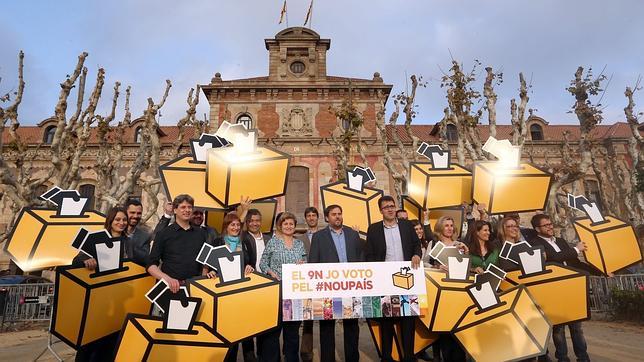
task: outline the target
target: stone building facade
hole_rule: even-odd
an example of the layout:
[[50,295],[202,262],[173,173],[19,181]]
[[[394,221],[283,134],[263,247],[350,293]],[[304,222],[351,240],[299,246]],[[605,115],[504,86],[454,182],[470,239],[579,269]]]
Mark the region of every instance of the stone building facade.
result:
[[[327,56],[331,43],[310,29],[297,27],[284,29],[274,37],[264,41],[268,54],[268,76],[225,81],[219,72],[208,83],[201,86],[210,106],[209,117],[213,129],[224,120],[244,124],[259,131],[259,141],[292,155],[286,196],[279,199],[279,209],[293,211],[300,216],[306,206],[312,205],[321,208],[319,187],[336,179],[333,134],[338,135],[342,126],[333,113],[333,108],[338,107],[351,95],[353,103],[365,118],[362,138],[366,147],[367,162],[377,176],[377,187],[388,193],[393,192],[386,167],[383,162],[382,140],[376,126],[376,117],[393,86],[385,83],[379,73],[375,72],[371,79],[341,77],[327,74]],[[563,132],[569,132],[572,144],[576,144],[580,134],[579,125],[552,125],[542,118],[531,116],[528,121],[529,134],[526,146],[537,163],[547,158],[556,163],[561,156],[560,150],[564,140]],[[35,126],[21,126],[18,131],[34,152],[41,143],[35,163],[35,173],[45,172],[49,164],[47,146],[55,129],[54,119],[47,119]],[[620,122],[610,125],[598,125],[591,136],[606,145],[620,158],[627,158],[627,148],[630,131],[627,123]],[[138,150],[140,120],[133,122],[125,135],[130,142],[124,145],[125,162],[122,174],[126,173]],[[176,126],[160,126],[158,132],[162,147],[161,162],[165,163],[172,158],[171,147],[179,133]],[[412,125],[412,131],[422,142],[438,143],[438,126],[434,125]],[[96,174],[88,167],[83,171],[80,192],[91,197],[96,183]],[[580,183],[580,188],[593,200],[602,197],[597,180],[591,175]],[[393,145],[392,133],[396,132],[405,145],[411,148],[411,140],[402,126],[387,127],[387,143]],[[0,231],[4,229],[11,216],[7,197],[1,197]],[[95,161],[98,148],[96,142],[90,144],[82,161],[85,166],[91,166]],[[511,138],[511,125],[497,125],[497,138]],[[455,148],[458,135],[455,126],[448,125],[448,139],[451,147]],[[6,268],[8,259],[0,255],[0,270]],[[487,139],[487,127],[480,126],[481,139]],[[146,198],[138,189],[132,197],[141,197],[145,205]],[[192,129],[186,129],[185,139],[193,137]],[[6,131],[2,136],[6,142],[10,138]],[[9,162],[11,157],[3,150]],[[165,199],[160,193],[158,198]]]

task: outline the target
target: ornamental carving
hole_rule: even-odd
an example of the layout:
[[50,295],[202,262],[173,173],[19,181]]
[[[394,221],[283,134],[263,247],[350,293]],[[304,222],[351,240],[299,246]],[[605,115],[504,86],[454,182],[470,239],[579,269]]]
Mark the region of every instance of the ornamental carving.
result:
[[311,108],[304,109],[297,107],[290,110],[284,109],[281,113],[281,126],[279,130],[279,135],[285,137],[292,137],[313,136],[313,124],[312,126],[313,113]]

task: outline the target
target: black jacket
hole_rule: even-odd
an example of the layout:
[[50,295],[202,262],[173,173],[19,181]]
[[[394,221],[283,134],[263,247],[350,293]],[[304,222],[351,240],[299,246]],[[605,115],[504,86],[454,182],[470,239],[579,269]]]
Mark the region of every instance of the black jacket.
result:
[[[330,229],[326,227],[314,233],[311,242],[308,258],[308,263],[329,263],[340,262],[337,250]],[[349,227],[343,226],[342,228],[344,235],[346,247],[347,262],[361,262],[365,261],[364,254],[363,245],[358,233]]]
[[539,245],[543,246],[546,254],[546,262],[553,262],[559,264],[565,264],[572,267],[595,274],[598,272],[588,265],[579,260],[577,251],[565,240],[561,238],[555,238],[555,244],[559,247],[560,251],[558,252],[544,239],[538,236],[537,236],[528,242],[532,245]]
[[[135,263],[142,266],[146,266],[148,253],[141,251],[136,249],[134,244],[129,237],[121,237],[120,239],[123,244],[122,253],[121,257],[124,259],[129,259]],[[89,259],[91,257],[81,251],[72,261],[72,265],[76,267],[80,267],[84,266],[84,261]]]
[[[380,221],[369,226],[367,233],[367,241],[365,247],[365,260],[369,262],[379,261],[385,261],[386,253],[386,244],[384,230],[384,223]],[[420,258],[422,255],[421,245],[417,235],[411,223],[407,220],[398,220],[398,226],[401,239],[403,254],[405,261],[410,261],[415,254]]]
[[[256,244],[253,236],[247,231],[242,231],[242,237],[246,244],[247,243],[246,247],[251,261],[252,261],[251,265],[255,268],[256,262],[258,258]],[[265,248],[271,238],[268,234],[262,234],[264,242]]]

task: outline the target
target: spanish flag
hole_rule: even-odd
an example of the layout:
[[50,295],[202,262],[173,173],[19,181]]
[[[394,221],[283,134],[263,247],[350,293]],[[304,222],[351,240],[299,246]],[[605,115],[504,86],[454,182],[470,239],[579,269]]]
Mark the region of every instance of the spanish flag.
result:
[[312,15],[313,0],[311,0],[306,16],[305,21],[303,25],[304,26],[306,26],[310,19]]
[[282,10],[281,10],[279,23],[280,25],[283,21],[287,12],[287,5],[286,0],[284,0]]

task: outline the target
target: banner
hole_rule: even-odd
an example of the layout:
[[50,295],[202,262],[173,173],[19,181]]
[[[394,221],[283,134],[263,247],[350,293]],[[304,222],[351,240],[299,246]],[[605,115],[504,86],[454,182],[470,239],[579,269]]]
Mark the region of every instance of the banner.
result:
[[293,264],[283,265],[282,279],[283,321],[311,320],[419,316],[425,315],[428,307],[424,271],[422,265],[417,269],[413,269],[410,261],[402,262],[338,263],[301,264],[297,265]]

